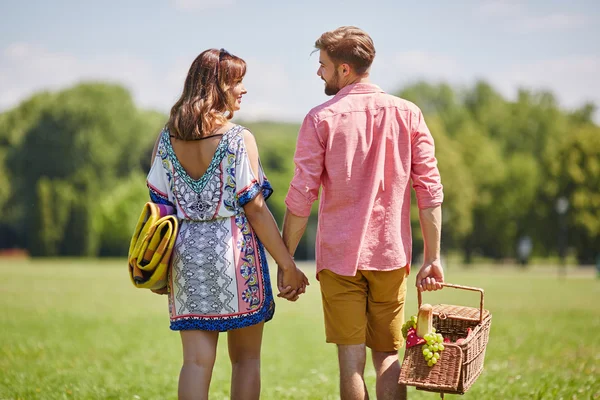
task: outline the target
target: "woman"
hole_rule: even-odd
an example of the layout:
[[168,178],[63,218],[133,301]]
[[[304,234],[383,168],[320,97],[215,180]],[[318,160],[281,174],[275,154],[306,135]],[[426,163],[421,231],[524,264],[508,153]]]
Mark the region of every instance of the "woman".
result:
[[256,142],[251,133],[243,127],[229,122],[237,110],[246,91],[242,83],[246,70],[246,62],[224,50],[209,49],[203,52],[192,63],[180,98],[171,109],[169,121],[157,140],[153,153],[152,166],[147,179],[152,202],[174,206],[181,223],[171,262],[168,290],[171,329],[180,331],[183,348],[183,360],[178,389],[180,399],[207,399],[219,332],[227,331],[229,351],[232,367],[231,397],[237,399],[258,399],[260,392],[260,351],[264,323],[273,317],[275,307],[263,244],[277,263],[279,286],[285,288],[286,298],[294,300],[304,290],[309,280],[296,266],[282,240],[277,226],[264,200],[273,192],[260,164]]

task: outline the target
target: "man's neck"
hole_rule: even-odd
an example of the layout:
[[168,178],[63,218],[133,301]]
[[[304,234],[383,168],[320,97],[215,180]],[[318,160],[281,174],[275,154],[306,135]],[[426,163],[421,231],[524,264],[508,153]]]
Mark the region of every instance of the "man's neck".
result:
[[356,76],[354,77],[349,79],[349,80],[343,87],[351,85],[358,83],[370,83],[369,74],[364,74],[366,75]]

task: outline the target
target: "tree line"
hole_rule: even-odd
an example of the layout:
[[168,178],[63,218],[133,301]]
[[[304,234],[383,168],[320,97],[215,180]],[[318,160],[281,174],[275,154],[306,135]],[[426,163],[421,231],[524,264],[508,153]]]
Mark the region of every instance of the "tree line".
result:
[[[520,90],[515,100],[507,100],[484,81],[465,88],[419,82],[406,87],[396,94],[415,103],[422,109],[436,144],[436,152],[445,192],[443,238],[443,249],[462,252],[467,262],[477,255],[498,259],[515,256],[517,241],[526,235],[533,242],[533,254],[544,257],[556,255],[561,223],[568,234],[569,247],[580,263],[593,263],[600,252],[600,127],[593,122],[594,105],[586,104],[575,110],[562,109],[551,92]],[[167,120],[166,114],[137,108],[128,90],[118,85],[99,83],[83,83],[58,92],[39,92],[0,116],[0,249],[24,248],[33,256],[122,256],[127,253],[130,237],[143,203],[149,199],[145,183],[154,141]],[[294,170],[293,157],[299,124],[268,122],[240,123],[249,128],[256,136],[263,165],[275,191],[268,204],[280,224],[285,210],[284,199]],[[317,221],[315,204],[309,228],[298,253],[309,258],[314,255],[314,237]],[[412,217],[415,249],[418,254],[421,244],[418,216],[414,200]],[[568,208],[563,217],[558,216],[557,203],[559,197],[568,200]]]

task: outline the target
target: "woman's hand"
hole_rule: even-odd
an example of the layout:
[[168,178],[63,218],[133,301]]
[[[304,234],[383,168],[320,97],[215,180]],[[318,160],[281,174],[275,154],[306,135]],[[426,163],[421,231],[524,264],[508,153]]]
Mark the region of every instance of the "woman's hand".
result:
[[304,274],[294,263],[288,266],[278,266],[278,271],[277,278],[279,294],[276,296],[284,298],[290,301],[296,301],[301,294],[305,293],[307,284],[309,286],[309,282],[305,274]]

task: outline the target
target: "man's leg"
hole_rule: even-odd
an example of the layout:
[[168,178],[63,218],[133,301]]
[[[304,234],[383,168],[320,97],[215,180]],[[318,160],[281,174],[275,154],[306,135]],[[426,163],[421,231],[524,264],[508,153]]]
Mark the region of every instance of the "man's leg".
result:
[[367,283],[360,271],[354,276],[344,276],[338,275],[328,270],[321,270],[318,276],[321,289],[324,316],[326,339],[327,343],[335,343],[338,347],[338,356],[340,372],[340,394],[342,400],[358,399],[362,400],[368,397],[363,377],[366,360],[366,349],[365,345],[367,320],[366,312],[367,306]]
[[366,386],[364,380],[364,372],[366,361],[366,348],[363,343],[358,345],[338,345],[338,354],[340,374],[340,396],[341,400],[361,400],[369,398]]
[[385,352],[372,350],[372,359],[376,374],[376,392],[378,400],[405,400],[407,396],[406,386],[397,384],[400,372],[400,365],[397,351],[391,352]]
[[406,388],[399,385],[400,365],[398,358],[398,350],[402,345],[401,327],[403,323],[404,305],[406,290],[406,269],[387,271],[369,271],[364,273],[369,285],[367,313],[367,327],[366,344],[372,351],[372,357],[376,373],[376,390],[378,400],[391,399],[406,399]]

